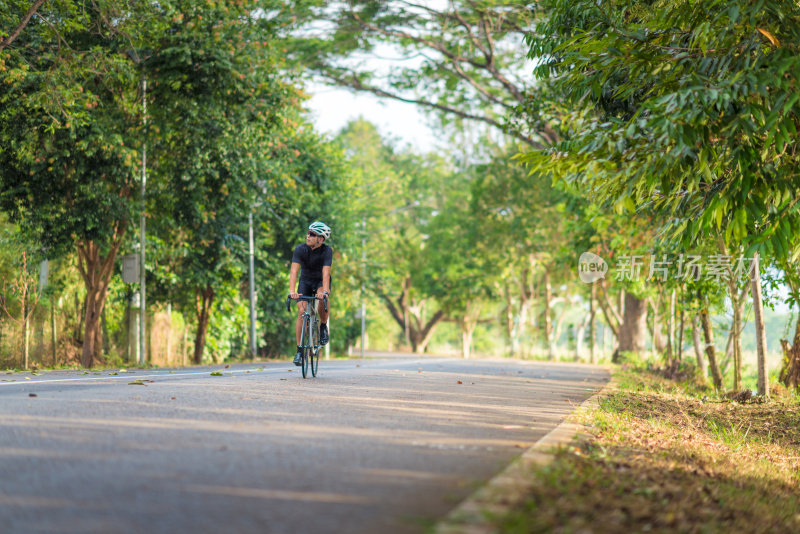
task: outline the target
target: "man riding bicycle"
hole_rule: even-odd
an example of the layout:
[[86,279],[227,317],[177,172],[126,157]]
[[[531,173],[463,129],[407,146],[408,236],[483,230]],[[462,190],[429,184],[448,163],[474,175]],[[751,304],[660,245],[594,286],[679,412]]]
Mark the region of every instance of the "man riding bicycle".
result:
[[[290,289],[289,296],[293,299],[297,299],[300,295],[307,296],[315,296],[321,300],[330,294],[331,281],[332,249],[323,242],[330,238],[331,230],[326,224],[318,221],[310,224],[306,237],[306,242],[297,246],[294,251],[290,271]],[[302,364],[301,336],[302,328],[302,316],[305,311],[307,303],[300,300],[298,304],[298,316],[296,326],[297,352],[294,359],[294,364],[298,366]],[[322,307],[319,309],[320,323],[320,345],[328,344],[329,336],[327,325],[329,310]],[[299,285],[296,285],[299,270],[300,272]]]

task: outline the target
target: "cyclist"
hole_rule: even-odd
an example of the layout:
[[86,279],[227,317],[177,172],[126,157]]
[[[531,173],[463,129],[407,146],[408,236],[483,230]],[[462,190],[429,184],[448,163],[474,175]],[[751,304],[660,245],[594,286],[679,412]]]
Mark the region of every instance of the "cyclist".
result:
[[[331,282],[332,249],[324,243],[331,237],[331,228],[322,222],[317,221],[312,223],[308,228],[305,243],[299,245],[294,249],[290,272],[290,298],[297,299],[300,295],[309,296],[315,296],[320,299],[330,294]],[[294,359],[294,364],[298,366],[302,364],[301,336],[302,328],[302,316],[305,311],[306,302],[300,301],[298,305],[298,315],[296,326],[297,352]],[[320,306],[319,310],[320,322],[320,345],[328,344],[329,336],[327,325],[329,312]],[[300,271],[299,285],[295,285],[298,278],[298,271]]]

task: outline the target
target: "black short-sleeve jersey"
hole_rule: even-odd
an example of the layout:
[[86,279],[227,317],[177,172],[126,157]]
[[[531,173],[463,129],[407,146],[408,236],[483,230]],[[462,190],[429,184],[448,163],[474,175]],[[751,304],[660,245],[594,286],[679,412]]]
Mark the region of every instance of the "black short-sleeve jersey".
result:
[[324,244],[314,250],[304,242],[296,247],[293,254],[292,262],[300,264],[301,268],[300,280],[304,280],[317,282],[322,280],[322,270],[324,266],[331,266],[333,254],[331,247]]

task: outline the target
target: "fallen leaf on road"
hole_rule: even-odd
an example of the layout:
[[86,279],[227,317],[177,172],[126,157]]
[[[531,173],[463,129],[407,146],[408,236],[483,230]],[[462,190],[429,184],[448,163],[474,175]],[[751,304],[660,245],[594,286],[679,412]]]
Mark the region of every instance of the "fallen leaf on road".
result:
[[462,384],[463,382],[459,380],[458,382],[457,380],[457,384]]
[[114,376],[120,374],[117,372],[113,372],[108,374],[110,375],[108,376]]
[[135,380],[137,381],[129,382],[128,385],[141,385],[146,386],[146,384],[145,384],[141,381]]
[[218,371],[214,371],[209,374],[212,376],[222,376],[224,375],[220,372]]
[[31,378],[29,377],[25,377],[25,380],[31,380]]
[[33,393],[29,393],[29,397],[37,397],[37,394]]
[[226,364],[225,366],[226,370],[228,368],[230,368],[230,364]]
[[171,397],[171,400],[176,400],[176,397]]

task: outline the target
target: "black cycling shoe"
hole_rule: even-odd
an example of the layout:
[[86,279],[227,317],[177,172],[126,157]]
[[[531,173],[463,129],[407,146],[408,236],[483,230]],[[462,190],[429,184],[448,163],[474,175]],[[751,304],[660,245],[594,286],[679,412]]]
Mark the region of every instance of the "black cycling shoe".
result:
[[325,345],[327,344],[329,340],[329,336],[327,324],[321,324],[320,327],[320,343],[321,345]]
[[294,358],[293,363],[297,366],[301,366],[302,364],[303,354],[302,349],[298,348],[297,352]]

